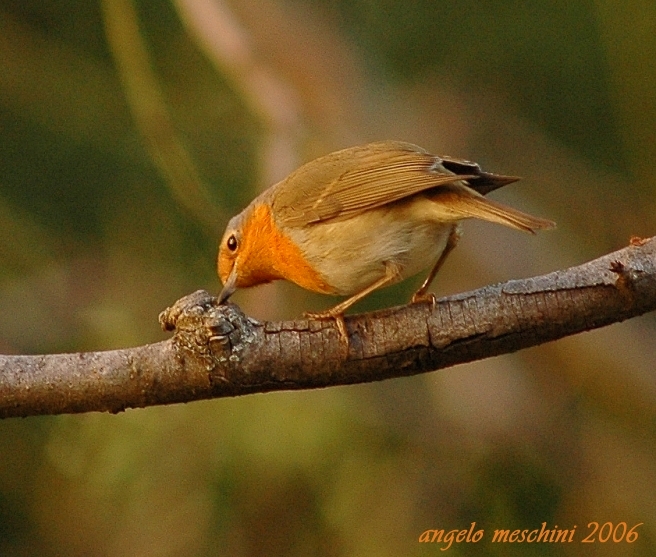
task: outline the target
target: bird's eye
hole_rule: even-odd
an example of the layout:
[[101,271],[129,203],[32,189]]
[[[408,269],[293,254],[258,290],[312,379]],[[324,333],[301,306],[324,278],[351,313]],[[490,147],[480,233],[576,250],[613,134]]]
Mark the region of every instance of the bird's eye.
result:
[[227,248],[232,252],[234,252],[237,250],[238,244],[237,240],[234,234],[233,234],[228,237],[226,244]]

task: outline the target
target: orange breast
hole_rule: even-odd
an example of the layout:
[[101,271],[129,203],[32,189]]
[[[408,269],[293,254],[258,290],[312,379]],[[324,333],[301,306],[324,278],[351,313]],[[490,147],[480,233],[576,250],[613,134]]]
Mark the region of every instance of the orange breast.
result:
[[240,261],[238,287],[246,287],[264,283],[279,279],[286,279],[308,290],[320,293],[329,294],[334,293],[334,289],[327,283],[320,273],[310,266],[304,257],[300,248],[282,231],[275,224],[269,206],[265,204],[260,204],[253,211],[248,219],[243,231],[244,237]]

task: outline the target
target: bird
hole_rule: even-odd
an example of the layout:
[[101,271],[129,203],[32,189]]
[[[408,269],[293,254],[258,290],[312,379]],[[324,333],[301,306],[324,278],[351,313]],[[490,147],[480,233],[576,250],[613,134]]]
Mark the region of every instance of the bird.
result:
[[344,312],[355,303],[377,289],[396,283],[430,268],[426,279],[411,298],[411,303],[436,300],[428,288],[461,236],[461,220],[475,218],[528,232],[553,228],[556,223],[526,213],[484,197],[488,193],[520,178],[484,172],[477,163],[445,156],[437,156],[412,143],[388,140],[350,147],[325,155],[305,164],[263,192],[228,223],[219,246],[217,268],[223,287],[218,297],[219,304],[224,304],[236,290],[282,279],[290,281],[311,292],[348,297],[327,311],[304,314],[315,319],[335,319],[341,335],[345,335]]

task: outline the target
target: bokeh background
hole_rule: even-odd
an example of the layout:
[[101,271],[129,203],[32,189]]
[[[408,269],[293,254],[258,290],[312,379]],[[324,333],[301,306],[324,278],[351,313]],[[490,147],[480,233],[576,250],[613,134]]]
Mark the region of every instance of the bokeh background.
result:
[[[487,224],[466,223],[464,238],[433,286],[440,295],[574,265],[626,245],[630,237],[656,235],[656,62],[656,4],[653,0],[403,1],[395,0],[0,0],[0,351],[13,354],[110,349],[162,340],[157,313],[180,297],[199,288],[218,292],[215,263],[218,240],[229,217],[263,189],[307,160],[345,146],[385,138],[408,140],[435,152],[472,159],[488,170],[524,176],[524,180],[492,195],[497,199],[557,221],[559,229],[532,237]],[[0,425],[0,556],[384,556],[441,554],[438,546],[418,544],[419,534],[428,528],[485,528],[482,542],[451,546],[449,555],[547,555],[644,556],[656,554],[656,317],[651,315],[514,354],[413,378],[310,392],[281,393],[130,411],[114,416],[97,414],[5,420]],[[636,543],[491,545],[494,528],[577,527],[580,541],[590,521],[642,524]],[[283,319],[336,302],[281,283],[238,293],[233,299],[257,319]],[[422,277],[371,296],[356,308],[360,311],[403,302]]]

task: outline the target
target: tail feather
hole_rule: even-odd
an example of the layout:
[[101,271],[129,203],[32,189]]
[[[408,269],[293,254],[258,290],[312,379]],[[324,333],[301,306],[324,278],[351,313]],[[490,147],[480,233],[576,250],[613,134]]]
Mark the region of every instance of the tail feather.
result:
[[451,191],[444,196],[434,198],[435,201],[444,203],[457,219],[476,218],[503,225],[520,230],[533,233],[537,230],[555,228],[554,221],[533,216],[503,204],[490,200],[475,192]]

